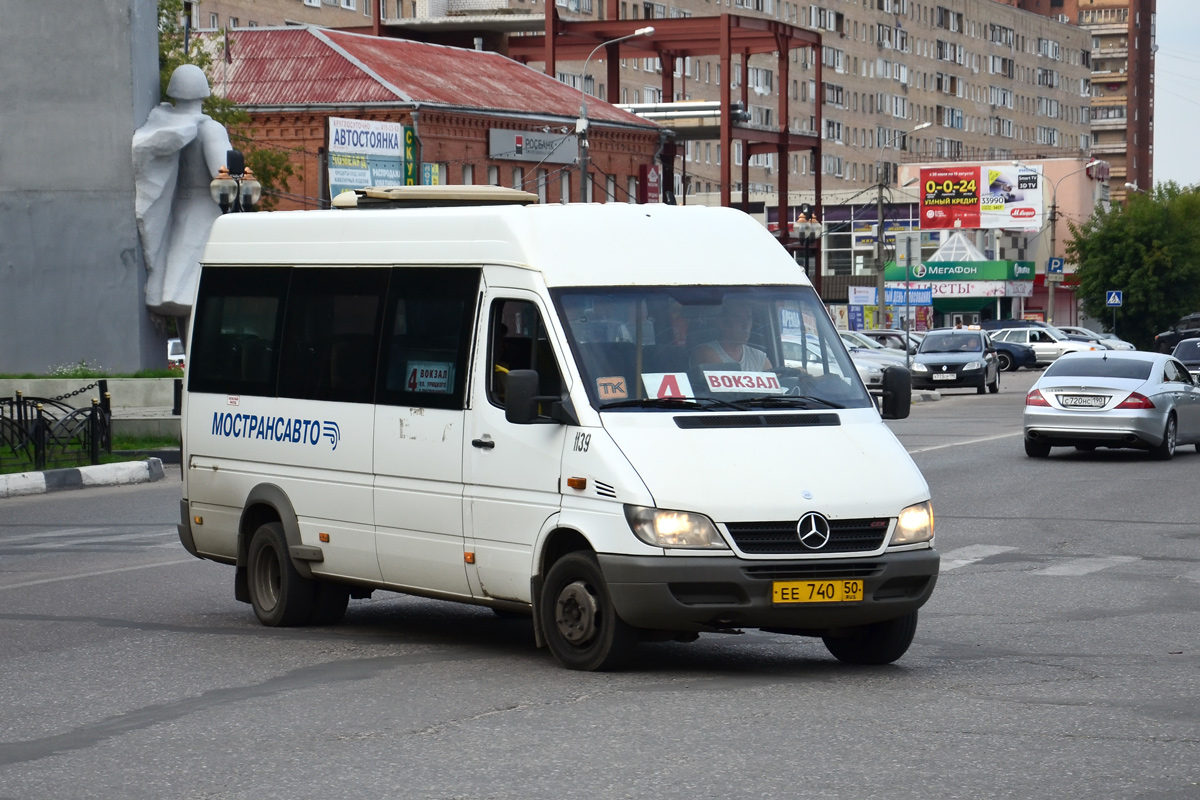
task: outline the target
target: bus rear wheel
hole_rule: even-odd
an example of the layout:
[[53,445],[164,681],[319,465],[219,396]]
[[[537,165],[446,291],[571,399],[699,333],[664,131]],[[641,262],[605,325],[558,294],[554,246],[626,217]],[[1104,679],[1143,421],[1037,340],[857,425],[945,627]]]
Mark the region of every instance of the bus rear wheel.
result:
[[250,598],[256,615],[262,624],[274,627],[303,625],[312,618],[317,589],[314,582],[300,576],[292,563],[281,523],[271,522],[260,526],[252,537],[247,556],[247,573]]

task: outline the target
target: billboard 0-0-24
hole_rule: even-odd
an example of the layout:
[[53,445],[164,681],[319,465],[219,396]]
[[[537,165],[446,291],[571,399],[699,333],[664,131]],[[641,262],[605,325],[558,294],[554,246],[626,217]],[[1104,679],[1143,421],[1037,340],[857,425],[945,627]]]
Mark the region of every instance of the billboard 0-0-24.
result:
[[1043,219],[1042,176],[1040,167],[1028,167],[985,165],[978,166],[923,168],[921,172],[921,202],[920,225],[922,230],[997,228],[1036,230],[1041,227]]

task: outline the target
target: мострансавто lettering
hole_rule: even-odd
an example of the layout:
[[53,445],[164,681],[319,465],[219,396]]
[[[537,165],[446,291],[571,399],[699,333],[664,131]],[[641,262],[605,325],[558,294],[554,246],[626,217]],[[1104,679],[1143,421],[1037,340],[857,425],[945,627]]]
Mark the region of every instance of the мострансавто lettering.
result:
[[336,422],[251,414],[214,412],[211,435],[218,436],[317,445],[323,437],[328,438],[335,450],[340,439],[340,429]]

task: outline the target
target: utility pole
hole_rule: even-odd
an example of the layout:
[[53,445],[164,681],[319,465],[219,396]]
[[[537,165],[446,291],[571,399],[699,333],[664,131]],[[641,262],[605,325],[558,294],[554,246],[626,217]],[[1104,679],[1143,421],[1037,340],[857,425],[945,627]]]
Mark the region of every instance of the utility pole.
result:
[[877,314],[876,327],[881,329],[886,327],[885,267],[884,228],[884,217],[883,194],[885,186],[884,176],[880,168],[879,181],[877,190],[876,261]]
[[[1055,284],[1057,280],[1052,280],[1047,261],[1046,281],[1047,287],[1047,315],[1046,322],[1052,325],[1054,321]],[[1051,258],[1056,257],[1056,235],[1057,207],[1056,198],[1057,184],[1055,184],[1052,196],[1052,203],[1050,213],[1051,236],[1050,241],[1050,252]]]

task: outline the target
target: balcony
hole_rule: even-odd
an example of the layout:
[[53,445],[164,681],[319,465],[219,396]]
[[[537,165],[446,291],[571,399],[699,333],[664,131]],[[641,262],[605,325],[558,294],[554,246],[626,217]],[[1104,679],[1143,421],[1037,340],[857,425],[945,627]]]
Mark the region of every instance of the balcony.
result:
[[1109,155],[1122,155],[1126,153],[1128,146],[1126,142],[1114,142],[1112,143],[1093,143],[1090,149],[1092,156]]
[[1128,121],[1127,117],[1117,118],[1093,119],[1090,123],[1091,130],[1124,130],[1128,125]]

